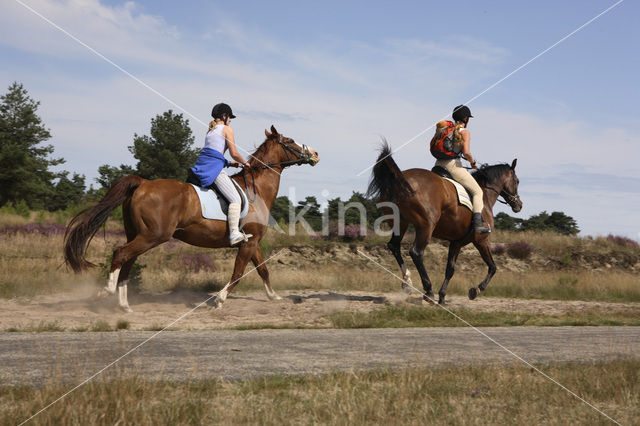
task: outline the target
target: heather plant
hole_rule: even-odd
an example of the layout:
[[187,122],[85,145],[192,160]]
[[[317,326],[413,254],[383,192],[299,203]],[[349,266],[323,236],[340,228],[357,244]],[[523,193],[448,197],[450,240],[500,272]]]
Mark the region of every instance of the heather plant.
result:
[[506,252],[507,248],[505,244],[501,243],[497,243],[492,245],[491,250],[492,254],[497,255],[502,255]]
[[183,267],[189,271],[196,272],[204,271],[209,272],[215,272],[216,268],[214,263],[210,256],[205,253],[189,253],[181,256],[180,260]]
[[609,242],[619,246],[633,248],[640,248],[640,244],[637,242],[627,237],[616,235],[609,234],[605,239]]
[[356,240],[361,240],[365,238],[366,234],[362,234],[362,230],[360,225],[350,225],[345,227],[343,239],[347,241]]
[[533,251],[533,246],[525,241],[515,241],[507,245],[507,253],[510,257],[523,260],[528,259]]
[[45,223],[30,223],[18,225],[7,225],[0,227],[0,235],[32,234],[35,233],[45,236],[64,235],[66,227],[57,223],[49,222]]

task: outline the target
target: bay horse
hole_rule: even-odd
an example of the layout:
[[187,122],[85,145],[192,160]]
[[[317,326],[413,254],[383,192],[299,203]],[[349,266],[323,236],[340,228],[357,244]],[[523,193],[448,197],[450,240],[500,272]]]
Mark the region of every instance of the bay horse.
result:
[[[488,273],[477,288],[473,287],[469,289],[468,297],[472,300],[478,296],[479,292],[484,291],[496,271],[496,266],[492,256],[489,241],[490,234],[475,234],[471,225],[472,212],[466,207],[459,204],[456,190],[453,184],[429,170],[413,168],[401,172],[391,155],[391,149],[385,141],[376,164],[373,169],[367,195],[377,197],[382,201],[392,202],[398,207],[399,217],[399,224],[391,224],[394,230],[387,247],[393,254],[403,273],[403,289],[407,289],[411,282],[410,273],[405,266],[401,253],[401,242],[409,224],[413,224],[416,231],[415,241],[409,253],[419,273],[424,291],[424,301],[430,301],[434,296],[431,282],[423,262],[423,252],[432,237],[450,241],[445,277],[439,292],[438,304],[444,304],[448,284],[453,275],[456,262],[461,248],[472,242],[489,268]],[[512,165],[504,164],[484,166],[472,174],[483,191],[484,209],[482,213],[485,221],[493,228],[494,222],[492,209],[499,196],[503,197],[515,213],[522,209],[522,202],[518,194],[519,180],[515,172],[517,159],[513,159]],[[394,215],[391,207],[381,207],[382,213]]]
[[[105,294],[114,294],[117,287],[119,291],[119,305],[124,311],[131,312],[127,297],[127,280],[131,268],[138,256],[173,237],[195,246],[211,248],[229,247],[229,233],[226,221],[205,219],[202,215],[200,202],[195,190],[190,184],[169,179],[147,180],[135,175],[128,175],[114,183],[103,198],[95,205],[83,210],[70,221],[64,240],[64,251],[65,261],[76,273],[94,265],[86,260],[86,252],[90,242],[101,226],[105,223],[113,209],[122,204],[124,226],[127,242],[114,251],[107,285],[104,290]],[[309,164],[313,166],[320,161],[317,151],[280,134],[271,125],[271,132],[265,130],[266,139],[256,150],[249,161],[250,167],[230,177],[243,187],[250,204],[247,216],[241,220],[242,229],[253,236],[239,247],[231,279],[218,294],[214,302],[216,307],[220,307],[243,274],[249,259],[253,262],[264,284],[268,299],[280,299],[271,286],[268,273],[259,244],[267,229],[270,210],[277,195],[280,182],[280,175],[284,168],[291,165]]]

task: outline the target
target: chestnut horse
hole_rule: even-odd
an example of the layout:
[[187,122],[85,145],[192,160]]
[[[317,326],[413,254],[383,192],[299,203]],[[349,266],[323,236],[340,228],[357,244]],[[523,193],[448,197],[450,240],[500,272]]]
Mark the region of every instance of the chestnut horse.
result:
[[[372,172],[372,176],[367,195],[380,197],[380,201],[388,201],[396,204],[400,216],[387,247],[393,253],[403,273],[403,290],[411,283],[410,274],[405,265],[401,253],[401,242],[409,224],[413,224],[416,231],[415,243],[410,250],[410,255],[419,273],[425,294],[424,300],[429,301],[434,296],[431,283],[423,262],[423,253],[431,237],[450,241],[445,278],[439,292],[439,303],[444,304],[448,284],[454,273],[455,264],[461,248],[470,243],[474,244],[488,267],[488,274],[478,287],[469,289],[469,299],[475,299],[480,291],[484,291],[496,271],[489,244],[489,234],[475,234],[471,225],[472,212],[465,206],[459,205],[456,191],[454,185],[433,172],[422,169],[412,169],[401,171],[391,156],[391,148],[385,142]],[[483,190],[484,209],[482,213],[485,221],[493,228],[494,223],[492,209],[499,196],[503,197],[515,213],[522,209],[522,202],[517,193],[519,181],[515,171],[517,159],[511,165],[503,164],[483,167],[472,174]],[[382,207],[383,213],[394,215],[391,207]]]
[[[112,210],[119,205],[123,204],[123,219],[127,243],[114,251],[106,292],[113,295],[118,287],[120,308],[131,313],[127,298],[127,280],[131,268],[138,256],[173,237],[195,246],[217,248],[229,246],[229,233],[226,221],[203,219],[199,199],[193,187],[187,183],[169,179],[147,180],[137,176],[129,175],[117,181],[97,204],[84,210],[72,219],[65,235],[64,250],[66,262],[76,273],[92,265],[85,258],[88,245],[95,234],[108,218]],[[248,214],[241,221],[244,230],[253,236],[239,247],[231,279],[218,294],[215,301],[216,307],[220,307],[242,276],[249,259],[255,265],[264,284],[267,295],[270,299],[280,299],[270,285],[268,270],[264,264],[259,242],[266,233],[270,210],[278,192],[281,172],[289,165],[309,164],[314,165],[319,161],[318,152],[281,134],[271,125],[271,132],[265,130],[266,140],[257,148],[249,162],[250,167],[231,177],[245,190],[250,204]]]

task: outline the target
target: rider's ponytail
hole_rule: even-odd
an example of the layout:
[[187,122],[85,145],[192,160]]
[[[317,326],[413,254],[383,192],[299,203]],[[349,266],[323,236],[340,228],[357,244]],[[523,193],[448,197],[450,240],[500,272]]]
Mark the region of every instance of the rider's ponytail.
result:
[[454,133],[453,131],[454,137],[454,145],[457,146],[462,146],[463,140],[463,138],[460,130],[464,128],[465,128],[465,126],[463,122],[458,122],[455,124]]

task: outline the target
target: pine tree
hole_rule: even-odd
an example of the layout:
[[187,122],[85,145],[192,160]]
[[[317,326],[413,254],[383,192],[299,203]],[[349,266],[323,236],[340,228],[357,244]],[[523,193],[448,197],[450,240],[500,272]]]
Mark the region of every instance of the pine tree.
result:
[[79,203],[84,198],[85,192],[85,176],[74,173],[72,179],[68,179],[68,172],[64,171],[55,186],[54,192],[47,204],[47,210],[61,210],[66,208],[71,205]]
[[199,151],[192,148],[194,141],[188,120],[184,119],[182,114],[175,114],[170,110],[151,119],[150,137],[146,135],[140,136],[135,133],[133,146],[129,146],[129,150],[138,161],[136,168],[136,174],[147,179],[154,179],[165,178],[181,180],[185,180],[187,175],[187,169],[195,163]]
[[49,130],[45,128],[40,117],[35,113],[40,103],[32,99],[21,83],[14,82],[8,89],[7,93],[0,98],[0,206],[10,202],[25,201],[31,209],[41,209],[47,207],[47,202],[52,196],[54,192],[53,180],[62,174],[51,172],[49,168],[64,162],[63,158],[49,158],[54,150],[52,145],[40,145],[51,137]]

